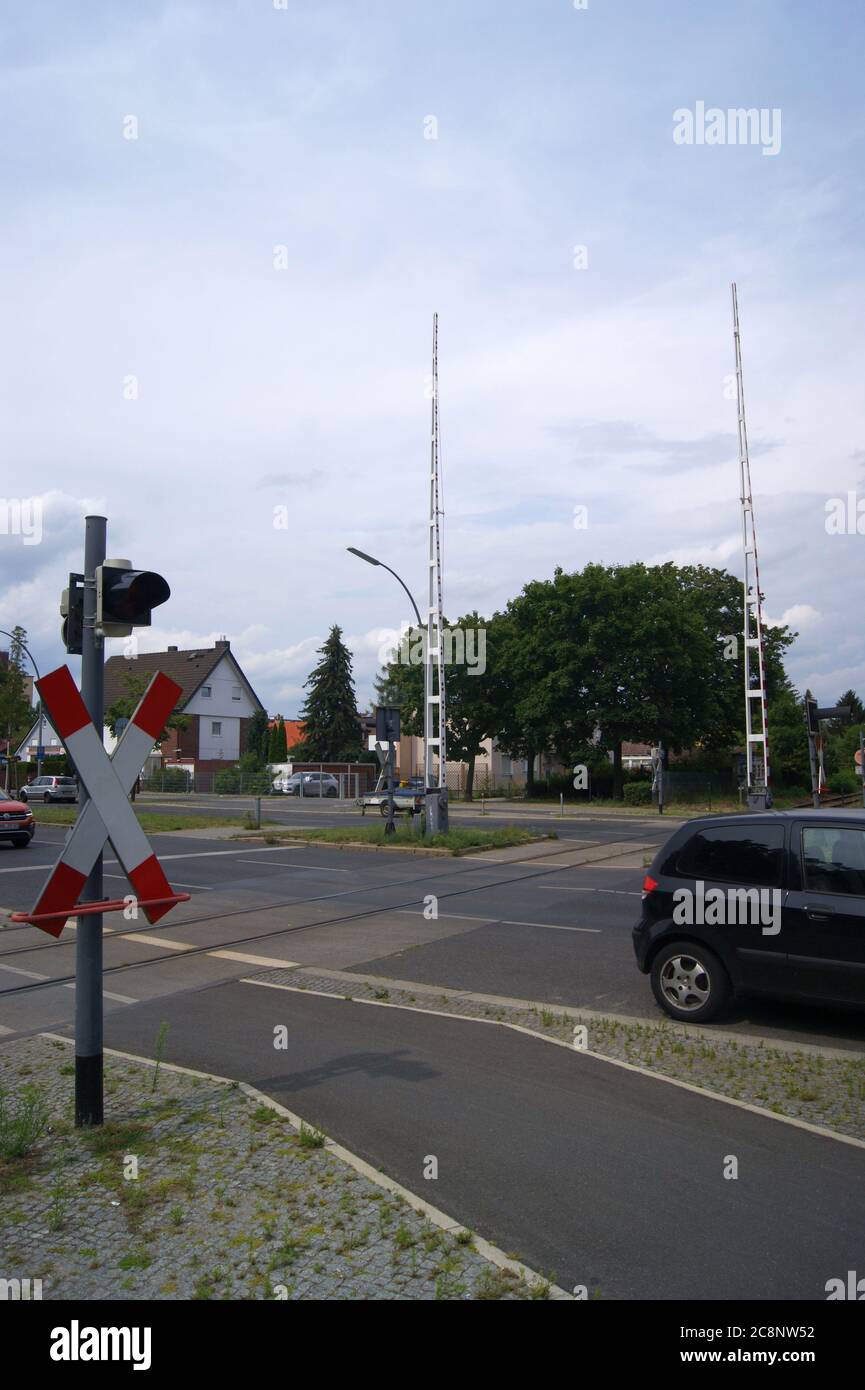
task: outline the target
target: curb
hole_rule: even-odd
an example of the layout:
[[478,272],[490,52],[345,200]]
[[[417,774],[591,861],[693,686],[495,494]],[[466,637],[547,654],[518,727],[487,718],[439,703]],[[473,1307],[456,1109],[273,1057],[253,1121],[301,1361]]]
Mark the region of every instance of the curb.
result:
[[[452,1234],[468,1229],[460,1222],[435,1207],[424,1199],[378,1170],[334,1140],[327,1138],[323,1149],[349,1166],[376,1186],[406,1201],[416,1212],[426,1217],[433,1226]],[[299,1132],[302,1126],[316,1129],[294,1112],[248,1083],[219,1075],[153,1059],[106,1047],[105,1054],[149,1066],[230,1086],[236,1086],[247,1096],[284,1117]],[[512,1272],[529,1284],[544,1282],[542,1276],[519,1261],[508,1258],[501,1249],[471,1232],[475,1250],[498,1268]],[[551,1282],[546,1301],[574,1301],[573,1296]],[[40,1031],[37,1036],[74,1046],[74,1039],[47,1031]]]
[[456,1000],[466,1000],[474,1003],[527,1010],[550,1009],[579,1021],[583,1020],[607,1022],[628,1026],[655,1028],[685,1037],[734,1043],[793,1053],[799,1052],[843,1061],[865,1057],[860,1049],[841,1049],[819,1044],[771,1038],[765,1035],[730,1032],[707,1026],[677,1023],[673,1020],[624,1015],[538,999],[527,999],[489,994],[419,982],[302,965],[295,969],[294,974],[331,978],[340,982],[366,984]]

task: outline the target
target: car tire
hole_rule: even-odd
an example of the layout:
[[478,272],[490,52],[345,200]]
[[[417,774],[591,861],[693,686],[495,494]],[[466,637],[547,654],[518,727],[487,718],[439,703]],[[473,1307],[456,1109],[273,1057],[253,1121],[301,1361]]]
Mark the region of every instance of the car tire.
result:
[[326,794],[329,797],[337,797],[338,793],[336,788],[329,788]]
[[24,848],[29,846],[32,837],[28,835],[20,835],[22,836],[17,836],[12,839],[12,845],[16,848]]
[[19,797],[22,802],[26,803],[28,800],[28,795],[25,789],[22,788],[19,792]]
[[43,800],[46,805],[53,801],[53,797],[49,792],[45,792]]
[[664,1011],[677,1020],[695,1023],[704,1023],[715,1019],[727,1005],[732,993],[732,985],[728,973],[716,955],[701,944],[690,941],[678,941],[665,946],[656,954],[651,967],[651,983],[656,1000]]

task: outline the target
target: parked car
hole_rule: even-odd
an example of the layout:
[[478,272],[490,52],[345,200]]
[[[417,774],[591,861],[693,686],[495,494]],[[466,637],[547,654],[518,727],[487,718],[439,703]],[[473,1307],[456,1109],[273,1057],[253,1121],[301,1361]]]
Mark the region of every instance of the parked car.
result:
[[46,803],[63,801],[68,802],[76,802],[78,797],[78,783],[74,777],[66,776],[40,776],[28,783],[19,790],[22,801],[42,801]]
[[273,791],[281,794],[309,797],[337,797],[339,793],[339,783],[336,777],[329,773],[307,772],[299,772],[287,777],[277,778],[273,784]]
[[661,1007],[675,1019],[701,1023],[717,1018],[735,992],[752,992],[847,1005],[865,1005],[865,811],[824,810],[779,812],[694,820],[680,827],[655,856],[644,880],[641,917],[632,934],[639,969],[650,975],[654,994]]
[[21,848],[29,845],[35,832],[35,825],[32,812],[24,802],[13,798],[4,791],[0,790],[0,840],[10,840],[14,847]]

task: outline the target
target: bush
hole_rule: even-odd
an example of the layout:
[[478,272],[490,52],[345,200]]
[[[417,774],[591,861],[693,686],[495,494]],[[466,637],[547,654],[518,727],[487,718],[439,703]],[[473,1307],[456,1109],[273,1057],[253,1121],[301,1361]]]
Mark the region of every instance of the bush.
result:
[[853,771],[844,770],[833,773],[828,778],[828,787],[831,792],[848,794],[861,790],[862,782]]
[[651,804],[652,796],[651,783],[645,780],[625,783],[623,790],[624,802],[631,805],[640,805]]

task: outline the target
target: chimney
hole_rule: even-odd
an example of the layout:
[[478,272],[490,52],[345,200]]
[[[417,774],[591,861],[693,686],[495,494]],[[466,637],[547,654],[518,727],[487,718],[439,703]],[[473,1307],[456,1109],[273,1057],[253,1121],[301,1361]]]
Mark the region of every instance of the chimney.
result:
[[166,648],[168,652],[177,652],[179,648],[175,645],[170,645]]
[[230,650],[230,642],[226,637],[215,641],[215,650]]

